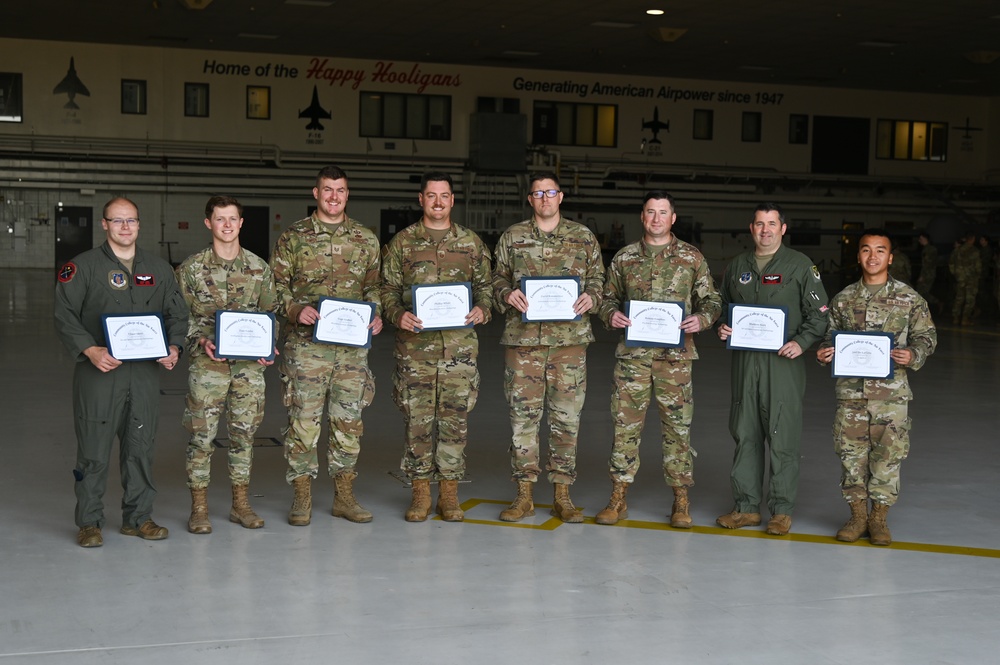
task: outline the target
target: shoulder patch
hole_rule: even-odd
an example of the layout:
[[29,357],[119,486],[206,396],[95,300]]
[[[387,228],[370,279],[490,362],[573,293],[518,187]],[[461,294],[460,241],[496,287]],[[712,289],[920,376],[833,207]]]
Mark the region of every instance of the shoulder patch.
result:
[[155,286],[156,282],[154,274],[135,274],[134,277],[134,282],[136,286]]
[[68,262],[59,270],[57,278],[60,283],[68,283],[73,279],[77,272],[77,268],[74,263]]
[[814,279],[819,280],[821,279],[820,272],[817,266],[813,265],[811,268],[812,274],[814,278]]

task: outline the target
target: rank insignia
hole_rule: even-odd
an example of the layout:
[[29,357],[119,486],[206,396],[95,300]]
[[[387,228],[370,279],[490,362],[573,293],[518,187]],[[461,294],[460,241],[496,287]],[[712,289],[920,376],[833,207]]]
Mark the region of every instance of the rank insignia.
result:
[[342,246],[340,245],[332,245],[331,247],[333,256],[334,255],[342,255]]
[[116,270],[111,270],[108,275],[110,284],[113,288],[121,290],[127,288],[127,279],[124,271]]
[[744,285],[750,283],[753,275],[749,272],[743,272],[739,278],[739,282]]
[[553,253],[553,249],[551,248],[543,248],[543,255],[546,259],[551,257]]
[[61,283],[67,283],[71,281],[77,272],[77,268],[73,262],[69,262],[60,269],[58,275],[58,281]]
[[136,274],[134,277],[134,282],[136,286],[155,286],[155,276],[151,274]]
[[769,274],[762,276],[762,284],[767,285],[777,285],[782,283],[782,274]]

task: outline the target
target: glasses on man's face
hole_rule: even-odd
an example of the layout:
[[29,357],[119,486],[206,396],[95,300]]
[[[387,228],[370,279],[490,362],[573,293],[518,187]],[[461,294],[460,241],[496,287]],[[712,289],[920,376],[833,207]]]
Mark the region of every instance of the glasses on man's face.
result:
[[113,225],[118,227],[127,226],[133,226],[138,225],[140,219],[134,218],[115,218],[107,221]]
[[555,198],[560,192],[560,190],[554,189],[550,189],[546,190],[538,190],[530,192],[530,196],[535,199],[540,199],[544,197],[551,198]]

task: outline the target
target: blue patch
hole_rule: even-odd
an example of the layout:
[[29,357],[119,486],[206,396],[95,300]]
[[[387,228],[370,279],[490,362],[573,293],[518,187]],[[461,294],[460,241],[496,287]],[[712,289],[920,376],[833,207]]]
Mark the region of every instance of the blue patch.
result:
[[125,272],[114,270],[109,272],[109,282],[112,287],[116,289],[123,289],[127,288],[127,280]]
[[751,272],[745,272],[740,275],[739,282],[744,285],[748,284],[752,280],[752,276]]

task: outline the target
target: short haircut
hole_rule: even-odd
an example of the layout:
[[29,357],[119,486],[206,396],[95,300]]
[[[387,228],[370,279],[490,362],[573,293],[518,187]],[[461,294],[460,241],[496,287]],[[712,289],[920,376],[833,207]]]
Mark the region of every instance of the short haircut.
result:
[[651,190],[645,194],[643,201],[643,209],[650,200],[668,200],[671,208],[672,212],[676,213],[675,200],[669,193],[663,190]]
[[556,173],[547,171],[533,173],[530,177],[529,184],[529,192],[531,191],[535,183],[547,179],[551,180],[556,184],[557,188],[561,189],[561,185],[558,177]]
[[421,179],[420,190],[423,193],[426,189],[429,182],[446,182],[453,193],[454,191],[454,186],[452,177],[448,174],[443,172],[435,172],[434,171],[424,173]]
[[240,202],[234,197],[223,195],[217,195],[210,198],[207,202],[205,208],[205,213],[206,219],[211,219],[216,208],[222,208],[232,206],[236,207],[240,218],[243,218],[243,208]]
[[863,237],[868,236],[885,237],[889,242],[889,250],[891,254],[895,243],[891,235],[883,228],[871,228],[869,229],[865,229],[859,237],[858,242],[860,248],[860,242]]
[[340,167],[332,165],[324,167],[318,172],[316,180],[316,186],[319,187],[322,180],[325,179],[337,180],[342,179],[347,180],[347,175]]
[[131,200],[123,196],[118,196],[109,200],[104,206],[102,212],[102,218],[107,220],[108,211],[111,206],[117,203],[122,202],[129,204],[136,209],[136,213],[138,217],[138,206]]
[[[786,218],[783,210],[777,203],[769,202],[763,202],[758,204],[754,211],[754,218],[757,212],[777,212],[779,220],[782,225],[787,224]],[[753,217],[750,222],[753,223]]]
[[918,238],[921,238],[919,237],[925,238],[929,243],[931,240],[930,236],[927,231],[923,231],[918,234]]

